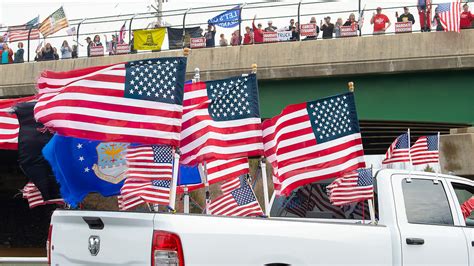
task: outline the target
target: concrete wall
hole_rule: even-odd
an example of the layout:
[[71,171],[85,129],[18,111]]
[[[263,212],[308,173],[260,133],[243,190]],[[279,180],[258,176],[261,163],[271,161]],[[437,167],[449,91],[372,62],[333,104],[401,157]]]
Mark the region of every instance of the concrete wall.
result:
[[[295,42],[193,50],[189,57],[188,72],[190,77],[195,67],[201,68],[201,75],[204,80],[223,78],[249,71],[252,64],[257,63],[259,68],[258,73],[261,80],[326,77],[346,75],[359,75],[379,73],[394,73],[418,71],[457,69],[474,69],[474,30],[467,30],[460,33],[448,33],[440,32],[360,37],[340,39]],[[0,65],[0,97],[33,94],[35,81],[41,72],[46,69],[57,71],[65,71],[73,69],[147,58],[183,55],[181,51],[164,51],[157,53],[148,53],[118,56],[108,56],[100,58],[83,58],[79,59],[29,63],[14,65]]]
[[443,173],[452,173],[456,175],[469,177],[474,180],[474,127],[471,128],[451,130],[451,134],[449,135],[442,136],[440,140],[440,160]]

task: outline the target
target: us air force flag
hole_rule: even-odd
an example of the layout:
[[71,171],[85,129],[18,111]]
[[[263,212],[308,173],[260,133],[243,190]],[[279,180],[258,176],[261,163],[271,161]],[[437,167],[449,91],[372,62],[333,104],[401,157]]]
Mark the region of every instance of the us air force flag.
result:
[[213,18],[208,21],[209,24],[213,24],[224,28],[232,28],[239,25],[240,17],[240,8],[241,7],[237,6],[225,12],[224,12]]
[[118,195],[122,186],[126,171],[127,170],[125,157],[128,143],[108,142],[93,141],[89,140],[62,136],[56,134],[47,145],[43,148],[43,155],[51,165],[55,174],[57,180],[60,184],[61,194],[65,201],[73,207],[80,203],[88,193],[97,192],[105,196]]

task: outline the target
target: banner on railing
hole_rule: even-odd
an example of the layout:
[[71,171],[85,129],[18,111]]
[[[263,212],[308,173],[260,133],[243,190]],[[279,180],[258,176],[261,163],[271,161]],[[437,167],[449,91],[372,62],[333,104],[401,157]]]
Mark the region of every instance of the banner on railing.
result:
[[300,27],[300,36],[316,36],[316,24],[314,23],[310,23],[308,24],[302,24]]
[[350,37],[357,36],[357,29],[355,27],[351,26],[341,26],[340,29],[340,36],[343,37]]
[[94,46],[90,48],[90,56],[93,57],[100,56],[104,56],[104,47],[102,46]]
[[143,30],[134,30],[134,49],[139,50],[161,50],[161,48],[164,38],[166,34],[166,28],[155,28],[157,29]]
[[225,28],[231,28],[235,27],[239,25],[240,17],[240,8],[241,7],[237,6],[220,14],[213,18],[208,20],[208,23],[211,24],[219,26]]
[[[183,41],[184,43],[184,47],[190,47],[190,39],[193,38],[197,38],[202,36],[202,32],[203,30],[199,27],[185,28],[185,33],[183,37],[183,28],[174,28],[168,27],[170,28],[167,28],[169,48],[170,50],[175,49],[179,49],[183,48]],[[184,36],[184,41],[183,39]]]
[[117,44],[116,50],[116,54],[128,54],[130,51],[130,46],[128,44],[124,43],[122,44]]
[[292,32],[290,31],[282,31],[280,32],[263,32],[263,42],[268,43],[274,42],[278,42],[289,41],[290,40],[292,36]]
[[206,38],[204,37],[200,37],[196,38],[191,38],[190,41],[190,48],[192,49],[201,48],[205,48],[206,46]]
[[407,33],[412,32],[412,22],[410,21],[406,22],[396,22],[395,25],[395,33]]

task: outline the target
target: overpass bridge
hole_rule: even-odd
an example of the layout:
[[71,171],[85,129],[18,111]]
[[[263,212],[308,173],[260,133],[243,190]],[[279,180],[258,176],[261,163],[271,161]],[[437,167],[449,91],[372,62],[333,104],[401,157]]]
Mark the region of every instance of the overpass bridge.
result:
[[[473,90],[474,48],[474,30],[465,30],[460,33],[440,32],[404,34],[265,44],[192,50],[188,58],[187,78],[193,77],[195,67],[201,69],[201,80],[218,79],[249,72],[253,63],[258,65],[260,100],[262,117],[266,118],[276,115],[288,104],[306,101],[347,91],[347,81],[354,81],[356,86],[356,99],[364,140],[364,145],[367,153],[378,154],[383,153],[397,135],[408,127],[413,131],[413,141],[420,135],[431,134],[440,131],[444,134],[448,134],[450,128],[466,127],[474,124]],[[0,65],[0,97],[11,97],[35,94],[35,82],[42,70],[66,71],[73,69],[156,57],[179,56],[183,54],[180,50],[158,52],[28,63],[9,65]],[[467,172],[456,170],[463,174],[474,174],[474,165]],[[474,153],[474,139],[469,151]]]

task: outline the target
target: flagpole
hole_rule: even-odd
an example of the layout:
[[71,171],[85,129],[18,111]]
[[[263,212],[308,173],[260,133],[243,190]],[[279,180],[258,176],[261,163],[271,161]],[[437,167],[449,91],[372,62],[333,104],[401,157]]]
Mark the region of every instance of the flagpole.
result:
[[437,172],[440,173],[441,173],[440,155],[441,154],[440,151],[440,132],[438,132],[438,137],[437,141],[438,141],[437,145],[438,151],[438,167],[439,167]]
[[208,176],[207,169],[207,165],[205,161],[204,161],[202,165],[203,165],[203,171],[204,173],[203,180],[205,187],[205,214],[209,214],[210,197],[209,184],[207,176]]
[[179,165],[180,156],[178,148],[174,147],[173,150],[174,161],[173,162],[173,175],[170,190],[169,205],[172,210],[175,210],[176,194],[178,181],[178,177]]
[[188,214],[189,214],[189,208],[190,202],[188,188],[186,185],[184,188],[183,206],[183,213]]
[[408,150],[410,165],[411,167],[410,167],[413,171],[412,167],[413,168],[413,166],[411,154],[411,143],[410,128],[408,128]]
[[[369,211],[370,216],[371,224],[376,224],[375,209],[375,207],[373,201],[373,196],[372,199],[368,199],[368,203]],[[373,169],[373,165],[372,164],[370,168],[371,170],[372,181],[374,181]]]
[[[173,147],[173,154],[174,158],[173,165],[173,174],[171,182],[170,192],[169,201],[169,206],[174,212],[175,208],[176,200],[176,195],[178,182],[178,178],[179,164],[180,156],[178,147]],[[187,48],[183,49],[183,54],[186,58],[189,54],[189,50],[190,49]]]
[[262,174],[263,191],[264,195],[264,200],[265,214],[266,216],[270,216],[269,196],[268,187],[267,174],[266,165],[266,161],[264,157],[262,156],[261,160],[260,158],[260,163]]

